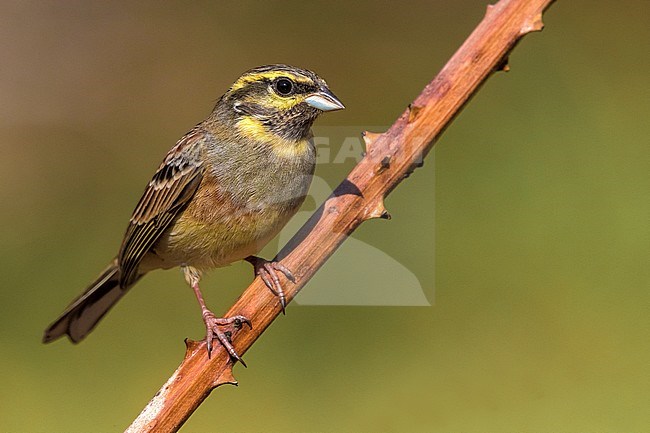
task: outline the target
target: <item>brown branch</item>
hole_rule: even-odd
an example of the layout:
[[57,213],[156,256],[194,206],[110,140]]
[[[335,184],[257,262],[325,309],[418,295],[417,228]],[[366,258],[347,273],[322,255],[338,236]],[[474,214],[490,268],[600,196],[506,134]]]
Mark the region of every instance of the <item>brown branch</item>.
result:
[[[417,98],[384,134],[363,133],[368,153],[280,253],[278,257],[295,275],[297,283],[284,282],[287,301],[291,300],[337,248],[361,223],[369,219],[390,217],[384,206],[384,197],[394,189],[398,183],[418,167],[438,136],[492,72],[507,69],[507,55],[521,37],[530,32],[542,30],[542,13],[554,0],[502,0],[489,7],[483,20],[433,81],[428,84]],[[236,384],[232,371],[233,364],[225,351],[220,347],[216,348],[211,359],[206,356],[205,342],[187,341],[187,350],[183,362],[127,430],[127,432],[176,432],[216,386],[227,383]],[[244,354],[261,334],[281,312],[277,299],[258,277],[246,290],[225,316],[241,314],[250,318],[254,326],[252,330],[242,329],[233,336],[233,344],[239,354]]]

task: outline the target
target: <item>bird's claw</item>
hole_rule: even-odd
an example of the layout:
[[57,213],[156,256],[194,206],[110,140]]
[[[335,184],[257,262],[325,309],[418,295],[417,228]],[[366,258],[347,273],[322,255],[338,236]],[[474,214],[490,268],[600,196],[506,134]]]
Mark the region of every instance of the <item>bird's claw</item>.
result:
[[266,286],[270,289],[272,293],[278,297],[282,309],[282,313],[286,315],[286,298],[277,271],[281,272],[287,279],[293,283],[295,283],[296,279],[290,270],[280,262],[270,261],[254,256],[251,256],[245,259],[255,267],[255,274],[259,276],[264,282]]
[[203,318],[206,328],[206,343],[208,355],[210,359],[213,346],[212,343],[214,339],[217,339],[229,354],[231,358],[239,362],[245,367],[247,366],[243,359],[238,355],[231,342],[232,330],[222,331],[220,327],[230,327],[236,329],[240,329],[246,323],[252,330],[252,325],[249,319],[244,316],[240,315],[227,318],[222,318],[216,317],[211,311],[207,310],[203,312]]

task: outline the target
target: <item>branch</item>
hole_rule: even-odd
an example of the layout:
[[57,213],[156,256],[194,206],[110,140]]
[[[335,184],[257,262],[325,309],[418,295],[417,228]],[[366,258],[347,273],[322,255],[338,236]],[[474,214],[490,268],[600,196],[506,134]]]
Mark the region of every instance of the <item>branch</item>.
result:
[[[406,177],[419,166],[439,135],[493,71],[508,70],[507,57],[519,39],[528,33],[542,29],[542,13],[554,0],[503,0],[489,6],[483,20],[433,81],[429,83],[415,100],[384,134],[364,132],[367,154],[280,253],[277,258],[294,273],[297,283],[284,282],[286,297],[289,303],[335,250],[362,222],[374,218],[391,218],[384,206],[384,198]],[[176,432],[216,386],[237,383],[232,374],[233,363],[223,348],[217,345],[210,360],[206,355],[205,342],[187,341],[186,357],[176,371],[127,430],[127,432]],[[253,282],[229,310],[225,317],[240,314],[249,318],[253,324],[252,331],[245,328],[233,334],[233,345],[239,354],[245,353],[281,311],[278,300],[258,277]]]

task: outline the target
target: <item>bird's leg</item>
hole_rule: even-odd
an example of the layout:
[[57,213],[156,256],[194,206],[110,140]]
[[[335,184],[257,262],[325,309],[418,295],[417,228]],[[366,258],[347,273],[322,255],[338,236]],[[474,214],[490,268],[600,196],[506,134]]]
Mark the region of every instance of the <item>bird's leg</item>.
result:
[[259,275],[266,285],[279,299],[283,314],[285,314],[286,298],[278,275],[278,271],[282,273],[287,279],[293,283],[295,283],[295,279],[290,270],[279,262],[272,261],[268,261],[262,258],[255,256],[250,256],[244,259],[254,266],[255,275]]
[[210,358],[212,347],[212,341],[216,338],[224,347],[233,359],[237,360],[246,367],[245,363],[242,359],[236,352],[230,341],[230,335],[233,333],[228,331],[224,332],[219,328],[228,326],[239,330],[244,322],[252,329],[251,322],[246,317],[239,315],[227,318],[219,318],[208,309],[202,295],[199,285],[201,274],[199,270],[190,266],[184,266],[182,267],[186,281],[191,286],[200,305],[202,313],[202,317],[206,327],[206,340],[208,355]]

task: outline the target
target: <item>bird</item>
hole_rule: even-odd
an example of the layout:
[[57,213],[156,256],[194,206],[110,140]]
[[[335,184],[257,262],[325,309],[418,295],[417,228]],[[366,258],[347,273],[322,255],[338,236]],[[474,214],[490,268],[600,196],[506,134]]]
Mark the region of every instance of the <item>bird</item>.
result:
[[246,365],[232,346],[229,330],[241,328],[245,324],[252,329],[251,320],[241,315],[224,318],[218,317],[207,307],[199,285],[204,272],[242,260],[252,263],[255,272],[278,298],[283,312],[286,302],[279,274],[294,282],[293,272],[279,262],[264,260],[256,255],[287,223],[304,201],[315,169],[316,153],[311,127],[320,114],[345,108],[323,79],[309,70],[282,64],[270,64],[245,71],[218,100],[209,116],[189,131],[171,148],[148,184],[130,219],[118,253],[100,274],[44,332],[43,342],[48,343],[66,335],[74,344],[83,340],[114,305],[145,275],[153,270],[180,267],[199,304],[206,331],[207,353],[211,354],[214,340],[218,341],[234,360]]

